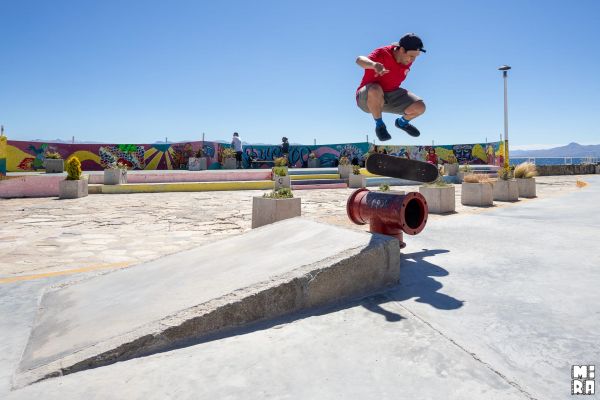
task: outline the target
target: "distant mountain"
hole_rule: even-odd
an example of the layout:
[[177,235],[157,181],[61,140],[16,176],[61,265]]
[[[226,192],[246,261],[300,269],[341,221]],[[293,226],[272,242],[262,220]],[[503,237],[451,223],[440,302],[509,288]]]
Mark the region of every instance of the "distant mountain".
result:
[[582,145],[572,142],[565,146],[562,146],[549,149],[535,150],[516,150],[510,151],[510,156],[515,157],[586,157],[590,156],[595,157],[600,157],[600,145]]

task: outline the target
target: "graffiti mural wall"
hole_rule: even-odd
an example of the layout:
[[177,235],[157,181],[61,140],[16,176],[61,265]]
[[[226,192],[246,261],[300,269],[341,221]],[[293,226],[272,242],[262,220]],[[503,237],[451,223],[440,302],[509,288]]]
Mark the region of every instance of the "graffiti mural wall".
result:
[[[289,162],[291,166],[296,168],[307,167],[309,154],[313,152],[319,158],[321,167],[332,167],[337,166],[337,162],[340,156],[346,156],[350,158],[362,159],[369,148],[369,143],[363,142],[361,143],[335,144],[319,145],[290,145],[289,152]],[[250,160],[265,160],[269,161],[281,156],[281,148],[277,145],[250,145],[244,146],[243,163],[245,169],[257,164],[252,164]],[[261,165],[258,166],[265,168],[270,166],[270,164]]]
[[221,168],[216,156],[219,152],[220,144],[213,142],[199,142],[156,144],[76,144],[12,141],[7,142],[7,170],[12,172],[25,171],[34,171],[43,168],[44,154],[48,152],[58,152],[64,160],[72,156],[77,156],[82,164],[82,169],[90,171],[101,170],[114,163],[121,162],[128,165],[131,169],[146,170],[164,170],[179,169],[186,166],[189,157],[195,155],[202,146],[204,153],[208,159],[208,163],[211,168]]
[[430,161],[441,164],[450,162],[454,156],[459,164],[468,164],[475,165],[479,164],[496,165],[502,165],[503,161],[503,142],[494,142],[490,143],[465,144],[447,145],[421,146],[403,146],[389,145],[377,146],[371,145],[369,152],[385,152],[392,155],[398,156],[421,161]]
[[7,140],[6,136],[2,135],[0,135],[0,179],[5,176],[6,176],[7,170]]
[[[222,150],[231,146],[216,142],[196,142],[145,144],[78,144],[13,141],[9,140],[5,146],[6,161],[2,163],[0,155],[0,174],[3,167],[7,172],[34,171],[43,168],[43,159],[46,152],[57,152],[65,159],[71,156],[77,156],[81,162],[83,171],[102,170],[113,163],[122,162],[137,170],[163,170],[186,169],[189,157],[197,156],[200,149],[207,159],[208,169],[221,169]],[[309,155],[313,152],[319,160],[321,167],[335,167],[341,156],[346,156],[354,163],[361,163],[368,152],[381,152],[417,160],[447,163],[454,155],[460,164],[483,164],[502,165],[503,159],[502,142],[429,146],[375,145],[365,142],[354,143],[315,145],[290,145],[289,161],[292,166],[298,168],[307,166]],[[269,168],[273,165],[269,163],[262,164],[258,161],[271,161],[282,155],[279,145],[245,145],[243,155],[243,168]]]

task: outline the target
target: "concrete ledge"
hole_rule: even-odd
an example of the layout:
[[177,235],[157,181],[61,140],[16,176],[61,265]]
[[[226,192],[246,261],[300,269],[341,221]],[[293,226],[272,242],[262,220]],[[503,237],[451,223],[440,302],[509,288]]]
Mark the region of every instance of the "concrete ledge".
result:
[[536,166],[539,176],[564,175],[596,174],[596,166],[593,164],[572,164],[570,165],[548,165]]
[[225,182],[190,182],[133,184],[109,185],[100,185],[100,189],[94,188],[92,193],[113,194],[136,193],[176,192],[214,191],[223,190],[259,190],[272,189],[274,185],[272,181],[227,181]]
[[15,387],[21,387],[39,380],[92,368],[169,349],[191,339],[197,340],[223,330],[371,293],[398,282],[400,261],[398,241],[392,237],[345,229],[299,218],[294,218],[259,228],[238,236],[143,264],[51,290],[44,294],[40,302],[38,315],[14,380]]
[[[189,182],[211,182],[234,181],[246,181],[269,180],[271,175],[271,170],[206,170],[198,171],[176,170],[136,170],[128,171],[128,183],[166,183]],[[95,184],[103,184],[103,177],[102,173],[90,173],[90,183]]]

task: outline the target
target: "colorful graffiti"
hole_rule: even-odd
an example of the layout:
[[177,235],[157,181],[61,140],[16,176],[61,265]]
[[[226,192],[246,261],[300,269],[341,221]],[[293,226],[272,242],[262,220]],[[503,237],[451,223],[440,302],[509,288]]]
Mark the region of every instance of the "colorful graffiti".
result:
[[[221,151],[231,145],[214,142],[196,142],[141,144],[80,144],[8,141],[5,148],[6,159],[4,169],[9,172],[33,171],[42,167],[44,155],[47,151],[57,152],[65,159],[73,155],[77,156],[82,163],[82,170],[101,170],[115,162],[123,162],[133,169],[160,170],[186,169],[190,157],[200,155],[207,157],[208,169],[221,169]],[[363,164],[366,153],[381,152],[422,161],[436,161],[440,163],[446,163],[454,156],[460,164],[486,164],[501,165],[504,158],[502,142],[429,146],[375,145],[365,142],[353,143],[314,145],[291,145],[289,152],[290,165],[297,168],[307,167],[309,155],[314,152],[320,162],[321,167],[336,167],[340,156],[347,156],[353,164]],[[243,155],[243,168],[269,168],[273,165],[267,162],[261,165],[260,161],[271,161],[282,155],[279,145],[245,145]]]
[[0,134],[0,179],[6,176],[7,170],[7,137],[2,134]]
[[160,170],[168,170],[186,168],[189,157],[197,154],[199,149],[203,147],[203,155],[208,158],[209,168],[214,169],[221,168],[215,156],[218,152],[221,145],[215,142],[201,142],[141,144],[77,144],[13,141],[9,140],[6,147],[6,168],[8,172],[31,171],[41,169],[45,153],[49,151],[58,152],[64,160],[71,156],[77,156],[82,164],[82,169],[91,171],[96,170],[102,170],[114,162],[121,162],[129,165],[131,169]]
[[[340,156],[348,156],[350,159],[355,158],[362,159],[364,155],[369,149],[369,144],[365,142],[361,143],[337,144],[315,145],[291,145],[289,149],[289,162],[292,167],[300,168],[307,167],[309,154],[313,152],[319,158],[321,167],[332,167],[336,166]],[[249,168],[258,165],[264,168],[270,167],[270,164],[265,164],[261,166],[260,163],[253,163],[250,161],[271,161],[281,156],[281,148],[277,145],[248,145],[244,146],[243,161],[244,168]]]
[[417,146],[371,145],[369,152],[383,152],[393,155],[421,161],[436,161],[440,164],[447,163],[455,156],[459,164],[469,164],[474,165],[478,164],[501,165],[503,161],[503,142],[482,143],[471,144],[465,144],[430,146]]

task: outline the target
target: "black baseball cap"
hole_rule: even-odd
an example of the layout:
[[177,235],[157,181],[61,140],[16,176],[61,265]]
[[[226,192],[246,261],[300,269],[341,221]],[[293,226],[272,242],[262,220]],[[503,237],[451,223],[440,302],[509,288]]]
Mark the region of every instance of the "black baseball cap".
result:
[[396,45],[403,48],[407,51],[414,50],[418,50],[422,52],[427,52],[423,47],[423,42],[418,36],[413,33],[408,33],[402,36],[400,40]]

